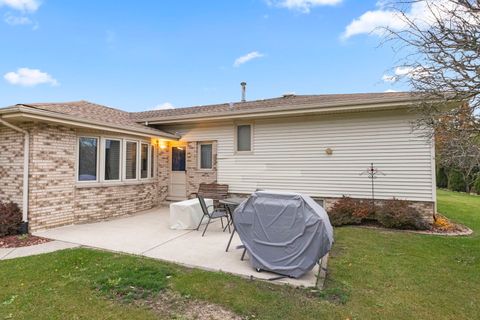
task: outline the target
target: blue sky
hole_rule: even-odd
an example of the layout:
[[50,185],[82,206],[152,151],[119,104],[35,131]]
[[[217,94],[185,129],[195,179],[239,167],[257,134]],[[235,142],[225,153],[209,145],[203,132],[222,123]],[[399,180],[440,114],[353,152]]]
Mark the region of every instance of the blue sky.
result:
[[[164,0],[160,1],[0,0],[0,107],[17,103],[86,100],[131,111],[139,111],[172,105],[177,107],[236,101],[240,99],[240,81],[247,81],[247,100],[275,97],[287,92],[302,94],[348,93],[359,92],[382,92],[390,89],[401,90],[406,88],[381,78],[390,73],[398,58],[389,46],[379,47],[380,37],[366,33],[376,22],[377,18],[369,19],[368,12],[383,12],[376,0],[252,0],[184,1]],[[349,34],[345,36],[346,27],[350,25]]]

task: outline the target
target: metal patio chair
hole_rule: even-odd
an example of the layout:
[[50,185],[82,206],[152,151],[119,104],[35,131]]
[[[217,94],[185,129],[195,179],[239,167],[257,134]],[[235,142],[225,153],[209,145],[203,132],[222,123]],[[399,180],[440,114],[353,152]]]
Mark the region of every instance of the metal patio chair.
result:
[[[207,206],[203,197],[203,196],[196,194],[203,212],[203,215],[198,226],[196,230],[199,230],[204,218],[208,216],[208,220],[204,230],[202,234],[202,238],[203,237],[212,219],[220,219],[221,221],[223,231],[225,231],[224,227],[223,218],[225,217],[227,220],[227,225],[230,233],[230,221],[228,213],[226,209],[220,208],[214,208],[214,206]],[[210,208],[214,210],[209,210]]]

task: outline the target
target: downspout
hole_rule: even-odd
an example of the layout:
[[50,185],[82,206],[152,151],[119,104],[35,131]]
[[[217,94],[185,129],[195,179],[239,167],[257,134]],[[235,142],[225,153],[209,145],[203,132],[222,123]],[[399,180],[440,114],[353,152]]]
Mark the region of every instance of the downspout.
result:
[[24,160],[23,183],[23,189],[22,212],[22,224],[20,230],[22,234],[28,233],[28,211],[29,189],[28,191],[29,183],[29,133],[25,130],[18,127],[4,120],[0,117],[0,123],[16,131],[24,134]]

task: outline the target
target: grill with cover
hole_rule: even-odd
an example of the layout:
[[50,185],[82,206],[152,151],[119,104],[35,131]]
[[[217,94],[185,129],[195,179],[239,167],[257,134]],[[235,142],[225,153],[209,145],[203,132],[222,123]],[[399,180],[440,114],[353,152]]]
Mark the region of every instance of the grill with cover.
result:
[[333,241],[333,230],[326,211],[310,197],[302,194],[270,191],[257,191],[236,209],[234,215],[234,223],[241,240],[249,254],[251,266],[258,270],[264,270],[291,277],[297,278],[310,271],[323,256],[330,251]]

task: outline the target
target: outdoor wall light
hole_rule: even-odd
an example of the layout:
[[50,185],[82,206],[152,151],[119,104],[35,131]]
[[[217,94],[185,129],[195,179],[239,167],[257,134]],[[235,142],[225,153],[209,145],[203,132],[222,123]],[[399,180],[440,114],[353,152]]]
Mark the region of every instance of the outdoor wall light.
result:
[[327,148],[326,147],[325,152],[327,155],[332,155],[333,154],[333,150],[331,148]]

